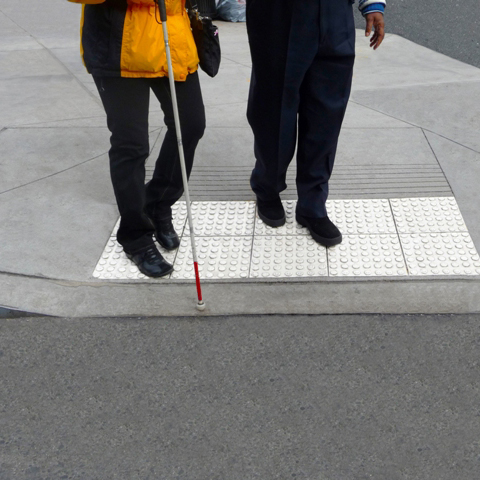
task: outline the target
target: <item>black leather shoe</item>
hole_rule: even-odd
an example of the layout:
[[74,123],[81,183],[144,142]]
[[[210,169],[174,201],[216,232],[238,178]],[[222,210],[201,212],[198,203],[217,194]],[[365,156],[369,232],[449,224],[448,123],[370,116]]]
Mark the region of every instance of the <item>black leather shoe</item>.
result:
[[155,237],[157,241],[161,246],[167,250],[173,250],[177,248],[180,244],[180,240],[173,226],[171,218],[163,219],[156,218],[155,216],[150,217],[155,229]]
[[315,241],[327,247],[333,246],[341,243],[342,239],[342,235],[339,230],[327,216],[322,218],[311,218],[302,216],[296,213],[296,221],[308,229]]
[[142,273],[150,277],[161,277],[167,275],[173,271],[173,266],[166,261],[160,253],[155,245],[151,246],[134,253],[129,253],[125,252],[128,258],[134,262]]
[[265,201],[261,200],[257,196],[257,206],[258,214],[264,223],[271,227],[279,227],[285,225],[285,211],[282,203],[279,197],[274,200]]

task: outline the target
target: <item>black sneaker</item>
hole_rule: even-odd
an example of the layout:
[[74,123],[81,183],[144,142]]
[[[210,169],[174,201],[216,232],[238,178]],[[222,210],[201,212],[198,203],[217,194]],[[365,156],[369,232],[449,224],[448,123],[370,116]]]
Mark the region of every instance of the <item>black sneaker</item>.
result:
[[333,223],[328,217],[316,218],[305,217],[296,213],[296,221],[308,229],[315,241],[327,247],[333,246],[341,243],[342,239],[342,235],[338,228]]
[[257,208],[258,214],[262,221],[266,224],[271,227],[279,227],[285,225],[285,211],[282,203],[279,196],[276,200],[265,201],[261,200],[257,197]]
[[170,251],[176,249],[180,244],[180,240],[173,226],[171,218],[161,219],[153,215],[149,217],[153,224],[155,229],[155,237],[158,243],[165,249]]
[[142,273],[150,277],[161,277],[167,275],[173,271],[173,266],[166,261],[160,253],[155,245],[151,246],[134,253],[129,253],[125,252],[128,258],[134,262]]

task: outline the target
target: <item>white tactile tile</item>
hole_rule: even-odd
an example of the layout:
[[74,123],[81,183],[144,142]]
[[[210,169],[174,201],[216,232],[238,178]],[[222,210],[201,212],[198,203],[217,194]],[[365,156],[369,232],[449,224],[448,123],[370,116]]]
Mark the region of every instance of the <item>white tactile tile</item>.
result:
[[460,233],[431,233],[407,235],[405,234],[400,234],[400,238],[410,275],[480,275],[480,258],[468,233],[462,232]]
[[[334,200],[326,203],[330,218],[339,226],[344,238],[340,245],[327,249],[314,242],[307,229],[298,225],[295,219],[296,201],[283,201],[286,211],[286,225],[279,228],[268,227],[259,219],[254,202],[193,202],[192,207],[201,279],[223,279],[363,276],[480,275],[480,258],[470,237],[454,197],[423,198],[358,200]],[[182,241],[177,252],[168,252],[159,247],[166,260],[174,264],[174,271],[167,279],[194,279],[193,263],[185,202],[179,202],[172,208],[174,225]],[[116,239],[117,223],[106,247],[93,272],[94,278],[134,280],[147,279],[128,259]]]
[[311,277],[320,276],[326,276],[328,272],[327,267],[327,263],[326,248],[318,244],[310,237],[304,235],[292,236],[289,235],[285,236],[256,236],[253,243],[252,259],[251,263],[250,274],[251,278]]
[[328,254],[329,276],[396,276],[407,275],[407,271],[400,243],[397,235],[392,235],[381,234],[377,235],[344,235],[342,243],[334,247],[328,248]]
[[467,228],[454,197],[433,197],[431,198],[416,198],[394,199],[390,200],[395,221],[398,233],[411,233],[452,232],[466,232]]
[[[255,219],[255,202],[250,201],[226,202],[192,202],[192,216],[195,234],[198,236],[238,236],[253,235]],[[185,230],[188,234],[190,230],[187,222]]]
[[187,215],[186,202],[180,201],[172,206],[172,222],[177,233],[180,235],[183,233],[187,220]]
[[[196,237],[196,246],[199,268],[200,278],[211,279],[248,278],[250,265],[252,245],[252,236],[246,236],[242,237]],[[192,252],[190,238],[187,236],[183,236],[174,265],[174,271],[170,276],[175,279],[195,279]]]
[[344,235],[353,234],[396,234],[395,222],[388,199],[374,199],[368,200],[360,199],[358,200],[339,200],[327,201],[327,209],[329,218],[333,221]]

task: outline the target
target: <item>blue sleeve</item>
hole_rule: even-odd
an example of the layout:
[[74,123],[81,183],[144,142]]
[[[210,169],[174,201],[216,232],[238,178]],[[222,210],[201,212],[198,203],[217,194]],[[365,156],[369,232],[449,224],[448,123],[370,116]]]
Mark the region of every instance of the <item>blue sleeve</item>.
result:
[[386,0],[359,0],[359,7],[358,7],[362,14],[365,15],[369,13],[377,12],[384,13],[386,4]]

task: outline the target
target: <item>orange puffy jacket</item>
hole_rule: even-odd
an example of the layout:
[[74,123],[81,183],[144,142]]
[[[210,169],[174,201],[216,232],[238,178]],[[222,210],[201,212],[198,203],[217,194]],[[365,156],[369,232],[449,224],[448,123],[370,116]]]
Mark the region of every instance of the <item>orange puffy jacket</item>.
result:
[[[81,27],[81,48],[83,60],[89,73],[100,76],[118,76],[134,78],[143,77],[149,78],[167,76],[167,64],[162,27],[157,6],[154,0],[68,0],[73,2],[83,4]],[[184,81],[189,73],[195,72],[198,68],[198,56],[185,6],[185,0],[166,0],[167,20],[175,81]]]

